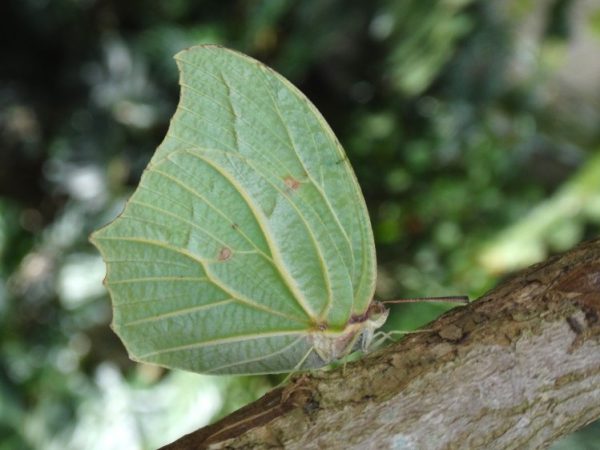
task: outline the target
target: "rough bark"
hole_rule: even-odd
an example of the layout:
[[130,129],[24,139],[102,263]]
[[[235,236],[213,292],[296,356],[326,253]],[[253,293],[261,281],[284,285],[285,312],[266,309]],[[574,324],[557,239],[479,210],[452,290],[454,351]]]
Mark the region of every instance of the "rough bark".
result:
[[165,447],[170,450],[207,448],[248,449],[286,448],[295,449],[452,449],[456,448],[519,449],[545,448],[556,439],[600,418],[600,240],[595,240],[522,271],[473,303],[450,311],[425,327],[432,332],[411,334],[401,341],[338,370],[301,375],[286,387],[275,390],[217,423],[194,432]]

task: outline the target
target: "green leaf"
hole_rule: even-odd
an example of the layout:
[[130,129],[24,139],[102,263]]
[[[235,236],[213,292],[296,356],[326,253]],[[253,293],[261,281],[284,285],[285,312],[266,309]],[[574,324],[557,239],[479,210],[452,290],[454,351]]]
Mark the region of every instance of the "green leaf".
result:
[[279,74],[245,55],[216,46],[199,46],[175,55],[180,71],[181,98],[166,137],[147,167],[138,187],[117,220],[93,234],[92,241],[101,252],[107,265],[106,283],[114,305],[113,327],[134,359],[203,373],[272,373],[320,367],[350,352],[364,330],[367,340],[388,314],[370,308],[375,278],[375,253],[369,218],[360,189],[346,155],[322,116],[304,95]]

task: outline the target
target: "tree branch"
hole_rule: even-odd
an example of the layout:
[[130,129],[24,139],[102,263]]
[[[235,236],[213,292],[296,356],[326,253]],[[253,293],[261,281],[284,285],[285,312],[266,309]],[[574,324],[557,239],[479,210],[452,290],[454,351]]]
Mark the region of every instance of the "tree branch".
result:
[[416,333],[343,369],[302,375],[287,387],[273,390],[260,399],[212,425],[198,430],[165,447],[169,450],[211,448],[372,449],[395,448],[419,449],[456,448],[491,448],[495,449],[544,448],[556,439],[600,418],[600,239],[585,243],[568,252],[526,269],[469,305],[453,309],[425,327],[431,333]]

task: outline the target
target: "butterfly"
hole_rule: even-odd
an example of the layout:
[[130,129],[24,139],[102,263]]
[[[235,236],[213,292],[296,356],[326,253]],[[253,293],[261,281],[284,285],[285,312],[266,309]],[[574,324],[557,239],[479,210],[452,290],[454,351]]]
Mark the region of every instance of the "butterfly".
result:
[[181,97],[165,138],[150,161],[137,188],[116,220],[93,234],[90,240],[100,251],[107,265],[106,285],[113,302],[113,326],[133,360],[209,374],[253,374],[289,372],[324,367],[359,348],[368,349],[375,332],[387,319],[389,309],[373,299],[376,276],[375,246],[367,208],[352,167],[336,137],[314,105],[284,77],[250,57],[217,45],[194,46],[175,55],[180,72]]

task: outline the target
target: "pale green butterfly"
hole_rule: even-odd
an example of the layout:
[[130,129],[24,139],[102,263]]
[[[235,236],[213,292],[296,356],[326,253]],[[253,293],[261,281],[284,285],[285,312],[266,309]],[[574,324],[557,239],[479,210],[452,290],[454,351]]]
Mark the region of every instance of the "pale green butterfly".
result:
[[319,112],[297,88],[276,72],[248,56],[217,46],[198,46],[175,55],[180,71],[181,99],[166,136],[145,170],[139,185],[120,217],[91,236],[107,264],[106,284],[114,305],[113,327],[134,360],[203,373],[222,374],[279,373],[323,367],[358,348],[367,349],[375,331],[387,320],[388,310],[373,298],[376,274],[375,248],[369,217],[359,185],[343,149]]

